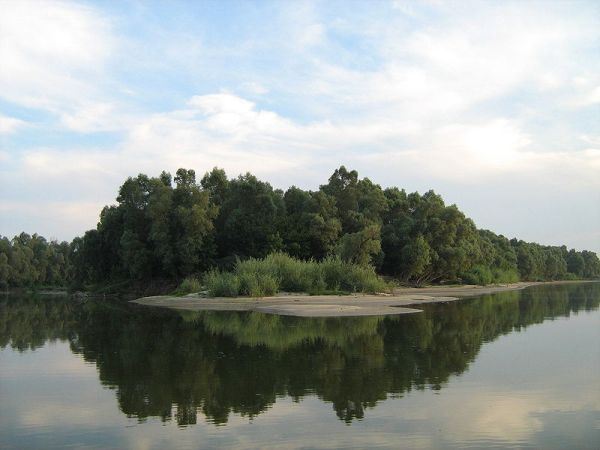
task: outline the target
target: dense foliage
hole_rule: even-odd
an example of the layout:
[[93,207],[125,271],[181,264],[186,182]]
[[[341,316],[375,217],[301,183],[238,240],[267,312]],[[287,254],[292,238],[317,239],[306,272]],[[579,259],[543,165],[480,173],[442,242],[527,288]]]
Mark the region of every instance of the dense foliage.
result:
[[0,287],[15,286],[19,287],[26,286],[64,286],[71,280],[71,266],[69,262],[71,249],[67,242],[48,241],[35,233],[32,237],[24,232],[10,240],[0,236]]
[[166,171],[154,179],[142,174],[126,180],[119,190],[115,205],[107,206],[102,210],[97,227],[69,243],[49,242],[37,235],[21,234],[12,240],[0,239],[0,286],[69,285],[80,287],[109,281],[162,279],[180,280],[190,275],[213,271],[232,270],[238,262],[253,258],[264,258],[275,252],[283,252],[302,261],[320,261],[336,258],[345,263],[373,268],[379,273],[413,284],[449,281],[483,284],[524,280],[600,278],[600,261],[595,253],[508,239],[487,230],[481,230],[454,205],[447,206],[439,195],[430,190],[423,194],[406,192],[395,187],[384,189],[342,166],[316,191],[306,191],[293,186],[284,192],[248,173],[230,180],[223,170],[215,168],[198,182],[194,170],[179,169],[173,179]]
[[371,266],[344,261],[338,257],[328,257],[318,262],[313,260],[305,261],[293,258],[283,253],[273,253],[262,259],[251,258],[243,261],[238,261],[233,272],[209,271],[205,277],[205,284],[212,296],[223,296],[230,297],[240,295],[246,295],[257,297],[272,295],[281,290],[289,292],[305,292],[316,294],[336,292],[353,292],[376,293],[388,290],[388,286],[375,272]]

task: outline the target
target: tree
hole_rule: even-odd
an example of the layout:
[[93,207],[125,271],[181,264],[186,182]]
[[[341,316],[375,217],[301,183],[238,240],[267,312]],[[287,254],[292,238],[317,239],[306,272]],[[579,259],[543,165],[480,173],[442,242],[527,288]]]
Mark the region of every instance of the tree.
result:
[[345,261],[365,266],[371,264],[372,257],[378,254],[381,250],[380,233],[380,225],[372,224],[357,232],[353,233],[347,233],[342,237],[337,250],[338,256]]
[[174,244],[178,255],[177,262],[179,274],[185,275],[200,270],[205,270],[210,266],[211,260],[214,256],[213,235],[213,221],[217,215],[218,208],[210,203],[209,192],[203,190],[196,183],[194,170],[179,169],[175,178],[176,187],[173,193],[173,200],[174,214],[173,218]]
[[468,270],[476,259],[478,251],[478,245],[476,228],[472,221],[464,216],[455,205],[446,206],[440,196],[430,190],[421,196],[417,193],[406,194],[396,189],[390,189],[385,192],[388,203],[388,209],[384,215],[383,250],[384,255],[383,268],[385,272],[419,284],[441,279],[456,279],[462,271]]
[[320,191],[334,198],[343,233],[354,233],[374,223],[381,225],[382,215],[387,207],[386,198],[380,186],[374,184],[367,178],[359,180],[357,171],[349,171],[343,166],[335,170],[329,180],[328,184],[321,186]]
[[224,170],[216,167],[211,170],[212,171],[205,174],[201,181],[202,188],[209,193],[211,201],[214,205],[221,206],[226,199],[229,186],[229,182],[226,174]]
[[585,263],[584,273],[584,277],[590,279],[595,279],[600,277],[600,260],[596,254],[596,253],[589,251],[585,250],[581,252]]
[[432,257],[432,250],[426,240],[422,235],[418,235],[415,239],[410,240],[401,250],[402,265],[401,272],[404,279],[414,279],[418,285],[419,285],[430,277]]
[[254,176],[248,173],[230,181],[229,181],[226,198],[221,206],[216,222],[218,250],[221,257],[263,257],[271,252],[281,249],[283,243],[279,231],[284,215],[284,204],[281,192],[274,191],[270,184],[260,181]]
[[173,209],[173,189],[171,183],[171,175],[163,171],[159,180],[153,178],[150,182],[150,190],[146,215],[150,225],[149,228],[148,239],[152,249],[154,264],[153,272],[160,274],[164,276],[174,277],[178,275],[176,252],[173,243],[172,233]]
[[284,194],[285,216],[282,232],[284,248],[290,255],[303,259],[314,258],[318,260],[322,259],[333,252],[338,240],[341,230],[341,224],[336,215],[335,200],[323,192],[307,192],[293,186]]
[[0,287],[5,288],[9,286],[10,277],[10,268],[8,256],[4,253],[0,253]]
[[568,253],[566,260],[567,264],[567,268],[568,272],[573,274],[579,277],[583,277],[585,270],[585,261],[582,254],[573,249],[571,249]]

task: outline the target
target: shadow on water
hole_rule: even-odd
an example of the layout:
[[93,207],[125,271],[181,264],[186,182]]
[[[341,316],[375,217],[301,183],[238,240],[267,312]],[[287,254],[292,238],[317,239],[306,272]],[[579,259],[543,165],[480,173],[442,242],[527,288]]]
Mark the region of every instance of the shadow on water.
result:
[[442,305],[423,305],[424,313],[404,316],[308,319],[250,313],[220,312],[177,312],[114,302],[76,302],[67,298],[5,297],[0,300],[0,348],[10,347],[19,351],[33,350],[52,340],[68,341],[72,352],[96,364],[101,384],[115,389],[121,411],[142,421],[150,416],[173,421],[182,426],[196,423],[199,410],[214,424],[225,424],[232,412],[251,418],[268,409],[282,395],[298,401],[310,393],[332,404],[337,416],[347,423],[363,417],[366,410],[389,396],[400,397],[411,390],[442,389],[451,376],[462,374],[476,357],[483,344],[503,335],[546,320],[567,316],[578,311],[598,309],[600,302],[600,283],[578,284],[535,287],[524,290],[494,294]]

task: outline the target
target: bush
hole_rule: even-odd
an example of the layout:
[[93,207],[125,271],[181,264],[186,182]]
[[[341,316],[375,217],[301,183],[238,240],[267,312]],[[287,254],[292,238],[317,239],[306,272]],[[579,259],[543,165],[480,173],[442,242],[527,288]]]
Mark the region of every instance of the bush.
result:
[[291,292],[325,293],[360,292],[376,293],[389,290],[388,284],[377,276],[373,268],[345,262],[338,258],[328,258],[321,262],[297,260],[283,253],[273,253],[262,259],[251,258],[244,261],[238,261],[235,266],[233,272],[223,272],[213,271],[208,273],[205,278],[205,282],[212,296],[227,296],[246,295],[254,297],[261,297],[275,295],[280,289]]
[[486,266],[480,265],[475,266],[469,271],[462,276],[463,282],[469,284],[486,285],[494,283],[515,283],[521,280],[517,271],[512,269],[500,269],[496,268],[492,269]]
[[345,262],[338,258],[326,258],[320,265],[320,274],[326,290],[372,293],[388,291],[390,288],[388,284],[377,275],[372,267],[359,265]]
[[345,264],[340,258],[334,257],[328,257],[319,264],[319,276],[323,281],[325,289],[336,291],[337,290],[341,290],[344,286],[346,277],[345,270]]
[[347,283],[351,291],[358,292],[367,292],[371,293],[384,292],[390,289],[389,288],[388,284],[377,275],[372,267],[368,267],[352,265],[348,268]]
[[515,283],[520,281],[520,277],[517,271],[512,269],[507,270],[499,269],[493,269],[493,274],[494,282],[499,283]]
[[221,272],[215,270],[208,272],[205,276],[205,284],[211,295],[217,297],[236,297],[239,293],[239,282],[238,278],[235,274],[227,272]]
[[239,282],[240,289],[239,290],[240,294],[255,297],[271,296],[278,292],[279,288],[279,283],[277,279],[271,275],[266,273],[260,273],[258,272],[254,273],[245,271],[237,275]]
[[184,279],[176,290],[176,294],[181,295],[192,293],[196,293],[202,290],[202,285],[199,279],[195,276],[189,276]]
[[469,284],[484,285],[491,284],[493,280],[493,276],[491,271],[488,267],[480,265],[475,266],[469,271],[463,275],[463,281]]
[[279,279],[281,284],[281,289],[285,291],[296,292],[305,292],[313,285],[313,274],[316,263],[313,261],[304,261],[295,259],[284,253],[272,253],[266,257],[264,261],[267,266],[271,274]]

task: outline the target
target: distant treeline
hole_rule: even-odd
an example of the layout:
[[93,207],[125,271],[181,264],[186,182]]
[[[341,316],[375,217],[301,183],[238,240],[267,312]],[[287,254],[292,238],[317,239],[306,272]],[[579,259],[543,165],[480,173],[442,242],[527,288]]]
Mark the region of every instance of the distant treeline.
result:
[[0,286],[67,285],[78,287],[111,281],[160,279],[179,280],[191,274],[201,273],[214,268],[231,269],[237,260],[263,257],[280,250],[295,258],[320,260],[332,256],[353,264],[373,266],[378,273],[391,276],[401,281],[416,284],[449,281],[483,284],[524,280],[588,279],[600,277],[600,261],[595,253],[508,239],[487,230],[481,230],[454,205],[447,206],[441,197],[430,190],[423,194],[406,192],[395,187],[384,189],[342,166],[316,191],[306,191],[293,186],[284,192],[248,173],[229,180],[223,170],[215,168],[197,182],[194,170],[179,169],[174,178],[164,171],[158,178],[142,175],[127,179],[120,188],[116,205],[107,206],[102,210],[97,227],[68,243],[49,242],[37,235],[30,236],[24,233],[12,239],[0,238]]

